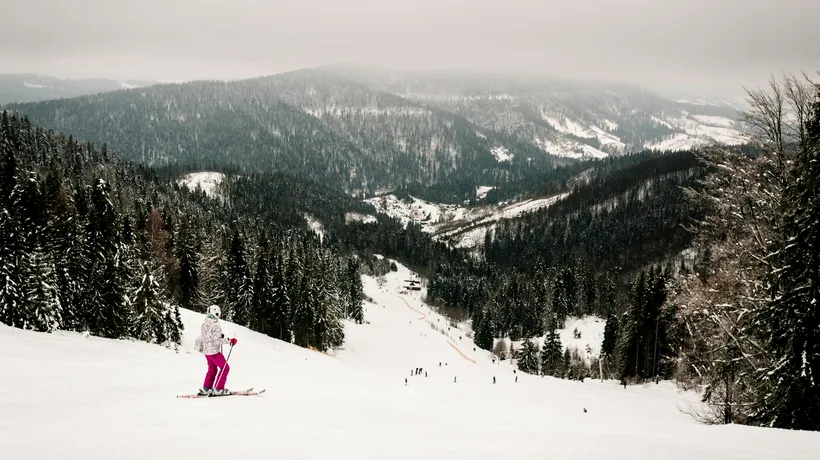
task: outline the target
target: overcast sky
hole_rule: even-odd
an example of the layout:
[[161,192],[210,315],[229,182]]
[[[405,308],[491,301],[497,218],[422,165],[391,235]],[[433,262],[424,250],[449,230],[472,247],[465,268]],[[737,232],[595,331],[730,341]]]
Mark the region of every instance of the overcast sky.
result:
[[729,90],[744,85],[757,85],[768,73],[803,69],[813,72],[820,69],[820,0],[202,0],[0,0],[0,73],[40,72],[60,77],[95,77],[172,80],[206,78],[242,78],[337,62],[351,62],[397,69],[434,70],[454,69],[551,75],[635,82],[660,90]]

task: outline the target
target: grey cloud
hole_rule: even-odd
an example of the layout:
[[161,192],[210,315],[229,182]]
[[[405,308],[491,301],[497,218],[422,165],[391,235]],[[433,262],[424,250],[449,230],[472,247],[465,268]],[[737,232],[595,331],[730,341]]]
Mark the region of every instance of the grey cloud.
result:
[[471,69],[479,71],[541,73],[572,77],[624,80],[658,87],[725,88],[757,83],[772,71],[820,68],[820,2],[808,0],[618,0],[533,1],[529,0],[109,0],[0,0],[0,72],[34,71],[69,77],[163,78],[167,79],[240,78],[341,61],[404,69]]

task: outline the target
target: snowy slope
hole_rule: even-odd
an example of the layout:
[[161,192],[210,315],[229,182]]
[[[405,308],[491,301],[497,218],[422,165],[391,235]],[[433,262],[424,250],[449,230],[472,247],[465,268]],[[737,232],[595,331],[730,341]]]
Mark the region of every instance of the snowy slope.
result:
[[190,173],[178,179],[177,182],[180,186],[185,186],[191,190],[201,189],[206,195],[212,198],[219,196],[217,190],[218,185],[224,180],[224,174],[217,172],[205,172]]
[[[230,359],[231,366],[229,388],[268,388],[264,396],[185,400],[173,396],[194,391],[201,383],[205,368],[203,355],[190,351],[203,316],[184,311],[185,333],[182,353],[143,343],[102,339],[71,333],[41,334],[0,326],[0,346],[4,351],[4,378],[0,380],[0,443],[4,458],[15,459],[256,459],[522,459],[539,458],[562,459],[814,459],[820,442],[820,434],[736,426],[700,426],[678,409],[697,400],[694,395],[678,393],[670,383],[623,388],[615,382],[571,381],[520,374],[516,384],[509,362],[493,364],[487,351],[476,350],[465,332],[454,327],[422,304],[419,293],[400,294],[402,281],[412,275],[404,267],[387,275],[382,288],[375,279],[365,277],[366,292],[376,303],[367,305],[367,324],[346,326],[346,346],[332,357],[286,344],[225,322],[225,334],[240,339]],[[429,376],[410,376],[410,368],[423,367]]]
[[[399,220],[403,226],[412,221],[421,225],[423,231],[432,234],[434,239],[451,243],[454,247],[465,248],[473,248],[482,243],[486,232],[494,228],[499,220],[519,217],[525,213],[534,211],[547,207],[564,198],[567,193],[543,198],[527,199],[511,204],[480,206],[468,208],[457,205],[433,203],[413,197],[408,201],[399,200],[394,194],[363,200],[375,207],[377,211]],[[494,187],[484,186],[477,188],[477,195],[484,196]]]
[[[581,318],[569,317],[566,322],[564,328],[558,330],[558,334],[563,348],[575,351],[585,360],[587,364],[591,364],[592,359],[600,356],[601,346],[603,342],[605,325],[605,320],[595,316],[585,316]],[[507,338],[502,339],[496,339],[494,343],[501,341],[505,342],[508,350],[512,344],[516,350],[520,350],[524,340],[511,341]],[[543,342],[546,336],[531,338],[540,351],[543,346]],[[575,337],[575,331],[580,332],[580,338]]]

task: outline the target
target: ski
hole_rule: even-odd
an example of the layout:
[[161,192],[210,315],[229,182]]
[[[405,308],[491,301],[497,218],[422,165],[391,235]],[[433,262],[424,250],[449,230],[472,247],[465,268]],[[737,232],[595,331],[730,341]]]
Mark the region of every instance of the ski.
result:
[[177,398],[195,399],[204,398],[214,398],[228,396],[254,396],[263,394],[267,390],[263,389],[258,391],[253,391],[253,388],[242,391],[234,391],[226,394],[218,395],[214,394],[214,395],[203,394],[177,395]]

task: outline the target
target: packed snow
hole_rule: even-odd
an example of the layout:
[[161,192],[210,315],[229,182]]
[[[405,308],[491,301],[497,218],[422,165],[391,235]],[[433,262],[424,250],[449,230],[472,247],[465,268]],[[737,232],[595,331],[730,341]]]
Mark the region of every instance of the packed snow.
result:
[[219,196],[217,188],[222,182],[224,178],[224,174],[217,172],[201,172],[191,173],[184,176],[176,182],[181,186],[185,186],[191,190],[201,189],[206,195],[212,198]]
[[[223,321],[225,336],[239,338],[230,356],[229,389],[266,388],[264,396],[238,396],[210,399],[176,399],[176,395],[194,393],[201,385],[206,368],[204,357],[192,349],[204,316],[183,310],[185,332],[180,352],[140,342],[86,337],[77,333],[38,333],[0,326],[0,346],[4,351],[5,378],[0,379],[0,442],[5,459],[81,458],[86,460],[211,458],[236,460],[266,458],[331,459],[527,459],[531,458],[631,460],[637,458],[690,459],[817,459],[820,433],[737,426],[707,426],[696,423],[681,410],[698,402],[696,394],[680,392],[669,382],[624,388],[615,381],[573,381],[515,373],[511,361],[493,361],[490,353],[475,347],[464,325],[454,325],[421,302],[423,291],[402,294],[404,281],[414,275],[401,266],[382,280],[364,277],[365,292],[374,302],[366,304],[366,324],[347,324],[344,348],[328,355],[297,347]],[[420,366],[421,375],[409,375]]]
[[510,161],[514,156],[508,152],[510,151],[505,147],[501,146],[496,146],[491,149],[491,152],[495,158],[497,162],[503,162]]
[[536,137],[534,140],[539,147],[551,155],[568,158],[577,159],[606,158],[608,154],[593,147],[576,141],[563,138],[549,139]]
[[491,186],[478,186],[476,189],[476,198],[480,200],[484,199],[490,191],[496,188],[497,187]]
[[[621,151],[625,148],[625,144],[616,136],[609,133],[597,126],[585,126],[578,122],[564,117],[542,113],[542,118],[548,123],[557,131],[564,134],[569,134],[578,137],[592,139],[597,139],[602,146],[606,146],[614,150]],[[567,151],[567,140],[563,142],[552,142],[552,149],[561,153],[555,154],[561,156],[572,156],[563,152]],[[618,127],[615,123],[605,121],[601,123],[609,129],[613,130]],[[595,157],[595,153],[585,151],[584,153],[590,153]],[[595,149],[597,153],[600,150]],[[563,143],[564,147],[560,147]]]
[[[583,358],[587,364],[591,363],[593,359],[599,357],[604,336],[605,320],[594,315],[590,315],[579,318],[573,317],[568,317],[563,328],[557,330],[564,349],[577,352],[579,356]],[[506,344],[508,349],[512,345],[519,351],[524,340],[511,341],[508,339],[496,339],[495,343],[503,340]],[[546,336],[540,337],[531,337],[536,346],[541,350]]]
[[668,117],[664,120],[653,116],[653,121],[680,132],[678,132],[663,139],[650,141],[645,144],[646,148],[665,151],[690,149],[695,147],[718,144],[723,145],[737,145],[745,142],[749,139],[746,134],[736,128],[737,123],[729,118],[719,116],[689,115],[684,112],[681,116]]
[[376,216],[362,214],[358,213],[348,212],[345,215],[345,222],[348,223],[352,222],[373,223],[377,222]]
[[23,85],[28,88],[41,89],[47,88],[49,87],[40,84],[28,82],[29,81],[24,81]]
[[304,217],[310,229],[317,235],[321,238],[323,238],[325,234],[325,228],[323,224],[317,219],[311,215],[305,212]]

